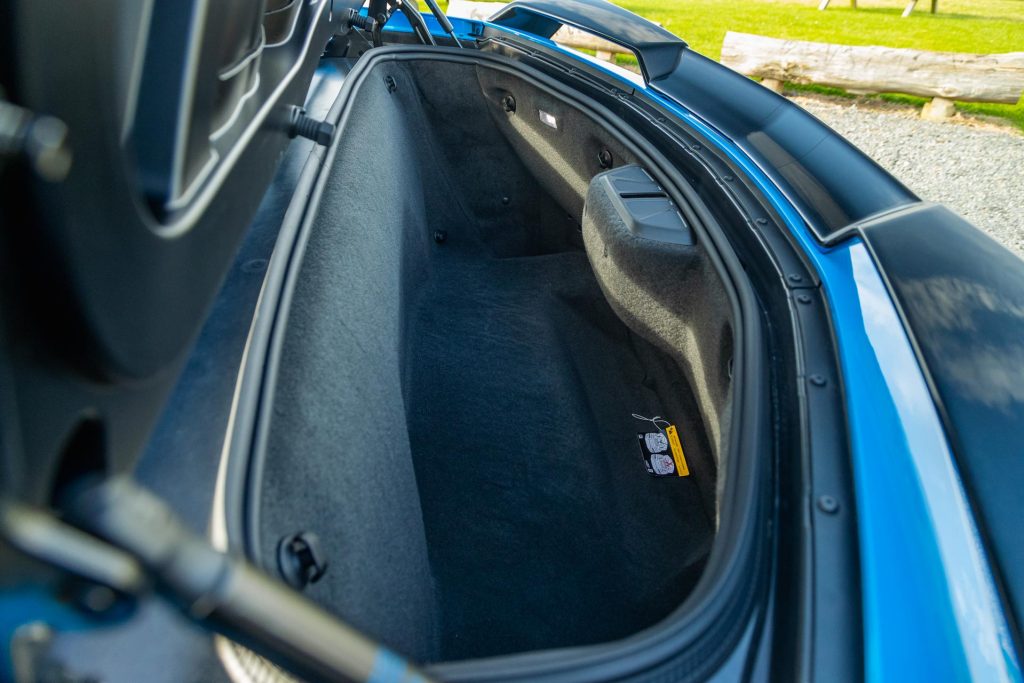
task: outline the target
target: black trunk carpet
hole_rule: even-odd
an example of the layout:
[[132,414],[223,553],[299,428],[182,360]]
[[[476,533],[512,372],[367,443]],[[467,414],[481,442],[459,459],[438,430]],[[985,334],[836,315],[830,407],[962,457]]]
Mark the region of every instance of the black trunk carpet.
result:
[[[600,642],[627,636],[658,621],[679,606],[699,576],[714,532],[692,479],[648,475],[639,453],[636,434],[653,429],[630,415],[664,416],[676,423],[693,424],[692,417],[677,414],[693,401],[673,365],[619,321],[604,299],[582,250],[494,259],[478,241],[454,237],[433,249],[430,280],[418,293],[410,316],[407,345],[406,412],[431,566],[436,581],[441,615],[441,661]],[[704,438],[680,431],[685,450],[688,438]]]

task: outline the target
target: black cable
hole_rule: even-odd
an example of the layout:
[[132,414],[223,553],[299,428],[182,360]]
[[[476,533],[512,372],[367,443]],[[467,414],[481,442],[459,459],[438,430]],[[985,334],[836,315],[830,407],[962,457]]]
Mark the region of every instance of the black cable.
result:
[[397,5],[406,17],[423,44],[428,45],[437,46],[423,18],[415,4],[415,0],[397,0]]

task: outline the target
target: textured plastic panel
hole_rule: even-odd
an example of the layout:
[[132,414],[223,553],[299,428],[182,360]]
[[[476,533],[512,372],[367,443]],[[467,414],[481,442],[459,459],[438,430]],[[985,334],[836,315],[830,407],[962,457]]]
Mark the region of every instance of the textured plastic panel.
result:
[[675,205],[655,182],[639,166],[631,165],[607,172],[594,179],[595,189],[606,192],[630,232],[639,237],[658,242],[686,245],[694,245],[694,234]]

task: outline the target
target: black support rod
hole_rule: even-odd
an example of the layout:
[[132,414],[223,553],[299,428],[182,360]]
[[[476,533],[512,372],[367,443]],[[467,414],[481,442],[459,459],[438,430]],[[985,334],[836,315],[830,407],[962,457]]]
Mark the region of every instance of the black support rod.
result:
[[126,477],[116,477],[77,488],[65,504],[69,521],[136,559],[162,596],[177,604],[189,618],[205,628],[228,637],[305,680],[328,682],[382,680],[418,682],[429,680],[411,664],[334,617],[302,595],[256,569],[242,559],[217,551],[203,538],[187,529],[161,500]]
[[444,31],[448,34],[459,48],[463,47],[455,33],[454,28],[447,16],[441,9],[436,0],[425,0],[428,7],[435,18],[439,23]]

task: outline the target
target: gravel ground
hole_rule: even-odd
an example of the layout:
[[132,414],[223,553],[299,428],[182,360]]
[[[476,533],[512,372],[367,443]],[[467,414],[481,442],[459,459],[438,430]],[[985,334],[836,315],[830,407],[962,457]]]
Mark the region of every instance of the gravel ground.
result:
[[1014,129],[957,117],[952,122],[933,122],[920,120],[915,109],[877,105],[863,102],[800,97],[794,97],[795,101],[851,141],[896,176],[921,198],[945,204],[1024,258],[1024,136]]

